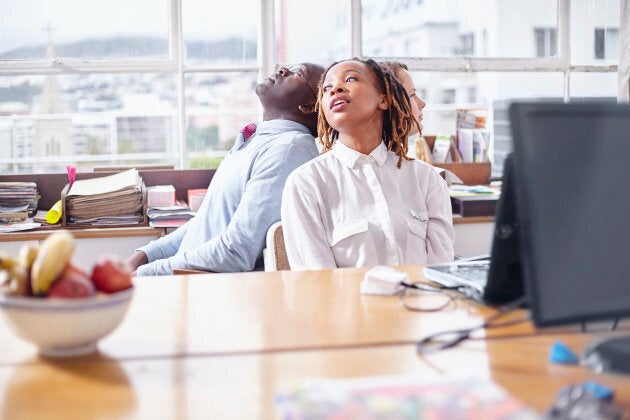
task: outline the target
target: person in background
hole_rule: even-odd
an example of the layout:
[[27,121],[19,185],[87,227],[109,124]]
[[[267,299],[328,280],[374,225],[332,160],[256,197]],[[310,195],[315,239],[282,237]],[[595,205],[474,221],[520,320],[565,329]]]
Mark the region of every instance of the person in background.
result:
[[237,137],[235,144],[223,160],[213,177],[204,200],[195,217],[177,230],[138,249],[127,260],[136,271],[136,276],[171,275],[174,269],[192,269],[219,272],[249,271],[262,268],[262,253],[268,228],[280,218],[280,200],[285,181],[291,171],[318,155],[315,139],[317,124],[316,89],[324,68],[311,62],[297,65],[282,67],[273,75],[256,86],[256,93],[263,107],[263,122],[246,126]]
[[393,75],[374,61],[355,58],[335,63],[327,69],[321,81],[318,101],[319,111],[318,132],[324,153],[295,170],[288,178],[283,193],[281,214],[287,255],[292,270],[432,263],[452,261],[454,236],[450,198],[446,183],[429,164],[407,157],[407,137],[415,123],[420,130],[419,123],[413,115],[409,95]]
[[416,144],[418,139],[422,134],[423,124],[422,126],[423,114],[423,110],[426,104],[417,94],[414,82],[406,64],[394,61],[379,62],[379,64],[392,73],[401,84],[409,96],[413,115],[419,123],[418,125],[413,125],[408,137],[408,151],[407,155],[411,157],[416,157]]

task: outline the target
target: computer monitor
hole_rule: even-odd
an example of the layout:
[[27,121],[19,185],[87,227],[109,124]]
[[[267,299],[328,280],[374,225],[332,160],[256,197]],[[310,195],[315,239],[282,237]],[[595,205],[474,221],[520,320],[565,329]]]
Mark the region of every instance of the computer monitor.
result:
[[[627,252],[630,239],[630,195],[628,191],[630,147],[630,106],[597,102],[573,104],[515,102],[508,108],[514,144],[514,162],[521,264],[534,325],[543,326],[621,318],[630,315],[630,259]],[[626,355],[626,360],[630,360],[630,338],[623,338],[612,345]],[[604,370],[623,370],[604,366]]]
[[518,237],[519,224],[517,218],[514,171],[513,162],[513,154],[511,153],[505,158],[502,181],[501,194],[495,213],[495,222],[491,250],[491,259],[488,274],[488,280],[484,292],[484,301],[490,304],[505,304],[522,297],[524,293],[524,289],[520,259],[520,249]]

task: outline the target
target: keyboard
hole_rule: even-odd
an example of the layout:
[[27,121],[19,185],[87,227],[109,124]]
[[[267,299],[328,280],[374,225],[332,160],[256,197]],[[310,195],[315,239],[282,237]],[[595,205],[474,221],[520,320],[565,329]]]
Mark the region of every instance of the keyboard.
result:
[[452,288],[466,287],[473,288],[482,293],[487,281],[489,269],[489,259],[481,260],[461,260],[450,263],[440,264],[436,264],[425,266],[423,272],[426,278],[445,287]]

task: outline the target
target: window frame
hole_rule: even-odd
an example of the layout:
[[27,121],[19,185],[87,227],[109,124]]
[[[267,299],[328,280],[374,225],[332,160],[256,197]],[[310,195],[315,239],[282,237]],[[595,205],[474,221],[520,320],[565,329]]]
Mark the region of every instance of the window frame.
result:
[[[168,42],[168,58],[100,59],[72,59],[0,60],[0,76],[39,75],[60,75],[90,73],[169,73],[175,75],[177,82],[177,136],[176,142],[178,168],[184,168],[186,149],[186,129],[185,76],[190,73],[257,72],[259,82],[274,71],[279,56],[275,46],[276,37],[275,0],[260,0],[260,8],[257,59],[256,65],[229,66],[209,65],[186,65],[184,57],[182,14],[182,0],[167,0],[169,9],[168,18],[169,31]],[[630,64],[630,48],[620,48],[619,65],[604,64],[580,65],[571,65],[570,32],[570,0],[557,0],[558,13],[557,30],[558,45],[556,57],[533,58],[440,57],[379,57],[379,60],[398,60],[408,65],[410,71],[441,72],[561,72],[563,76],[563,96],[565,101],[570,100],[570,76],[576,72],[619,72],[618,100],[627,102],[630,98],[629,78]],[[345,0],[350,2],[350,46],[351,56],[362,57],[362,0]],[[630,45],[630,0],[620,0],[619,45]]]
[[[618,100],[627,102],[630,95],[628,87],[628,73],[623,73],[624,69],[630,69],[630,52],[628,48],[621,48],[619,59],[619,65],[606,64],[578,65],[571,64],[570,33],[570,20],[571,0],[557,0],[557,56],[541,58],[504,58],[470,57],[429,58],[417,57],[377,57],[381,60],[396,60],[406,63],[410,71],[439,72],[559,72],[563,74],[563,100],[568,103],[570,96],[570,77],[573,72],[617,72],[619,75]],[[362,15],[361,0],[351,0],[351,51],[353,56],[363,57],[362,50],[362,40],[361,19]],[[620,45],[630,45],[630,19],[627,15],[630,11],[630,0],[620,0],[620,10],[619,41]]]

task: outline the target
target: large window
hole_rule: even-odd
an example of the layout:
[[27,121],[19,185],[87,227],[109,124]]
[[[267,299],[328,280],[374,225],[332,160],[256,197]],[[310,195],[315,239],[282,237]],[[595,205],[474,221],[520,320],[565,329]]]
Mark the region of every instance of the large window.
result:
[[69,162],[86,171],[95,166],[142,164],[172,164],[179,168],[217,167],[242,126],[262,116],[254,85],[281,64],[308,61],[327,65],[337,60],[356,56],[401,60],[410,67],[418,91],[427,103],[424,134],[455,133],[455,109],[466,107],[486,107],[496,155],[494,172],[500,172],[504,145],[510,145],[504,112],[506,104],[515,97],[566,101],[587,98],[616,98],[619,94],[618,63],[628,63],[628,52],[619,50],[627,30],[619,12],[630,0],[420,0],[321,0],[313,3],[296,0],[234,0],[227,2],[200,0],[113,0],[99,3],[68,0],[3,0],[0,4],[0,169],[3,173],[63,172]]

